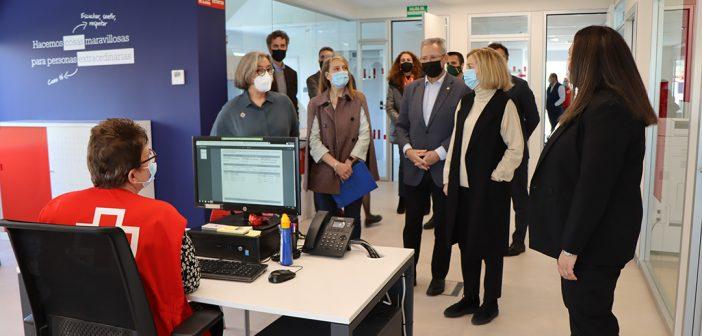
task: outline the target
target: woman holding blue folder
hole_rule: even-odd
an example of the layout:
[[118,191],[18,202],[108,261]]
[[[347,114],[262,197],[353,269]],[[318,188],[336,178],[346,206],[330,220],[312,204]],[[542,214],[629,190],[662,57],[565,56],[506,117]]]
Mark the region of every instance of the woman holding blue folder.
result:
[[[333,196],[340,194],[342,182],[350,179],[354,173],[354,163],[365,164],[373,180],[379,180],[371,132],[371,127],[366,98],[360,91],[355,90],[354,85],[349,82],[348,62],[342,55],[336,55],[325,61],[320,72],[320,94],[311,100],[308,105],[308,138],[310,147],[308,160],[307,189],[313,191],[317,210],[329,211],[335,215],[342,215],[342,210]],[[362,202],[362,196],[343,207],[343,216],[354,219],[355,225],[351,239],[359,239],[361,235],[360,215]],[[358,183],[358,181],[350,181],[347,183]]]

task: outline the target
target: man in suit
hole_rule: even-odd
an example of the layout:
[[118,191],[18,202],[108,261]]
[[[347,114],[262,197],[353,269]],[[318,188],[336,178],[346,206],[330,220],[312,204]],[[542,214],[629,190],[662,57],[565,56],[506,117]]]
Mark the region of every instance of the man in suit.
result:
[[[511,99],[516,105],[521,121],[524,138],[524,153],[521,164],[515,172],[511,185],[511,194],[515,216],[515,231],[512,237],[512,243],[509,248],[507,256],[517,256],[525,251],[525,240],[528,224],[527,204],[528,198],[528,191],[527,187],[528,181],[528,140],[540,121],[539,113],[533,93],[526,81],[516,76],[512,76],[512,81],[514,86],[507,92]],[[507,60],[509,59],[509,53],[507,48],[503,45],[499,43],[491,43],[488,47],[495,50],[499,53]]]
[[271,90],[275,91],[288,96],[294,105],[295,109],[299,111],[298,102],[296,95],[298,90],[298,85],[297,72],[293,69],[282,62],[285,58],[289,43],[289,37],[284,31],[276,30],[269,34],[266,39],[267,45],[273,61],[274,73],[274,81]]
[[[308,93],[310,100],[316,96],[317,96],[318,92],[320,76],[320,70],[315,73],[307,78],[306,82],[308,90]],[[320,69],[321,69],[324,61],[331,58],[334,54],[334,50],[330,47],[325,46],[320,49],[318,55],[318,60]]]
[[423,216],[426,205],[431,197],[435,222],[434,234],[435,238],[432,260],[432,279],[426,295],[435,296],[445,292],[445,278],[448,272],[451,252],[447,239],[445,217],[446,198],[443,192],[443,168],[454,124],[455,111],[462,97],[470,91],[463,81],[448,74],[445,69],[448,60],[445,40],[440,38],[429,38],[422,42],[420,59],[426,77],[413,82],[405,88],[403,101],[396,127],[396,140],[403,152],[405,161],[404,180],[406,187],[406,214],[403,235],[404,247],[415,249],[415,268],[420,252]]

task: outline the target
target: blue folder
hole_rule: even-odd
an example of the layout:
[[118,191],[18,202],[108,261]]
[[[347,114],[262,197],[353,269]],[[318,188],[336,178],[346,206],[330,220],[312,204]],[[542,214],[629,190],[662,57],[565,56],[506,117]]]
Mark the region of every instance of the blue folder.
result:
[[374,190],[378,187],[366,164],[362,161],[359,161],[353,165],[353,173],[349,179],[345,181],[342,181],[339,194],[333,195],[333,197],[339,208],[342,208],[348,205]]

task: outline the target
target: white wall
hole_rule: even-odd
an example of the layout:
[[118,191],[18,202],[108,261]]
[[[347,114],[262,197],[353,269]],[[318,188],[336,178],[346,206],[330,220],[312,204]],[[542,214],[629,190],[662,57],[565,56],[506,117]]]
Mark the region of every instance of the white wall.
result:
[[[591,0],[585,4],[580,1],[565,1],[543,0],[526,1],[510,0],[503,0],[499,1],[483,1],[479,4],[450,6],[435,6],[429,5],[429,12],[436,15],[444,15],[449,16],[450,32],[449,49],[465,53],[469,52],[468,35],[468,16],[476,14],[511,13],[523,13],[542,14],[546,11],[553,11],[607,9],[611,4],[612,0]],[[406,7],[398,6],[379,8],[360,8],[355,12],[355,17],[360,19],[405,17],[406,13]],[[532,26],[534,19],[532,16]],[[537,36],[532,35],[532,39]]]

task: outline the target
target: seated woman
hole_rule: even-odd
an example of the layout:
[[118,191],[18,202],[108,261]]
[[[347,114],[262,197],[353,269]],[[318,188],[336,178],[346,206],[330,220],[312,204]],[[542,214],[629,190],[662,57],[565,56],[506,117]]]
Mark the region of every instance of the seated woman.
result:
[[255,51],[246,54],[240,61],[235,74],[235,86],[244,92],[226,103],[218,114],[211,131],[211,136],[258,137],[264,136],[299,137],[299,124],[295,107],[287,96],[271,90],[273,79],[273,69],[269,54]]
[[[153,181],[157,170],[156,155],[148,145],[148,139],[145,130],[130,119],[107,119],[92,128],[88,148],[88,167],[94,187],[62,195],[50,201],[40,213],[38,221],[44,223],[68,225],[115,225],[123,228],[130,243],[149,303],[158,335],[170,335],[175,327],[193,313],[185,295],[194,292],[199,285],[200,271],[191,240],[185,231],[186,219],[172,206],[165,202],[137,195],[140,191]],[[222,323],[213,327],[213,334],[222,335]]]

